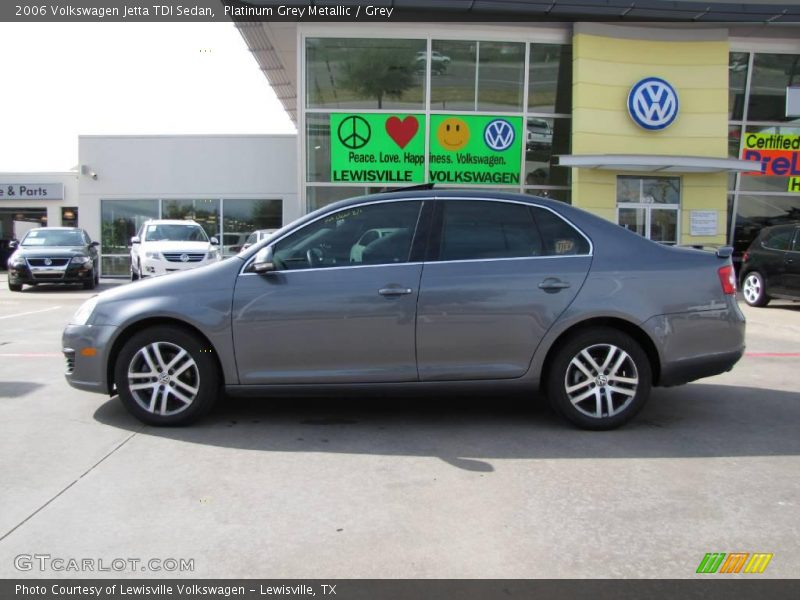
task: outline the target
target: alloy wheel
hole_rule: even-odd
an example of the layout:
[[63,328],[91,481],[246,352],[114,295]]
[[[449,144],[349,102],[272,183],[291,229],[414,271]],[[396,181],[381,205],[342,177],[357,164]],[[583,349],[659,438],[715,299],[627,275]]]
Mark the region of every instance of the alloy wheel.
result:
[[165,416],[177,414],[187,409],[196,400],[200,387],[200,376],[198,366],[188,351],[173,342],[156,341],[140,348],[130,361],[127,372],[128,387],[132,396],[139,406],[149,413]]
[[564,383],[566,395],[576,410],[587,416],[597,419],[612,417],[625,410],[631,403],[636,395],[639,382],[639,377],[635,362],[627,352],[612,344],[596,344],[583,349],[572,358],[566,371]]
[[758,301],[762,293],[762,287],[760,279],[754,274],[751,274],[746,277],[743,287],[743,294],[746,300],[749,304],[753,304]]

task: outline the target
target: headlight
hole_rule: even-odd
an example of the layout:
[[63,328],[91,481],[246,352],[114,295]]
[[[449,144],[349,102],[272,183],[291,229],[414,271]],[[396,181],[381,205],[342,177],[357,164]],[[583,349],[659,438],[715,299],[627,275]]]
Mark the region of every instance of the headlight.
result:
[[150,251],[146,251],[145,254],[146,258],[156,259],[160,259],[161,257],[159,252]]
[[26,266],[26,260],[20,257],[12,257],[8,262],[8,268],[21,268]]
[[87,266],[91,266],[92,260],[90,257],[84,256],[75,256],[71,259],[71,263],[80,265],[87,264]]
[[75,325],[85,325],[90,318],[99,300],[98,296],[93,296],[93,297],[85,301],[74,314],[69,323]]
[[210,260],[215,260],[219,258],[219,250],[217,249],[213,249],[208,253],[207,258]]

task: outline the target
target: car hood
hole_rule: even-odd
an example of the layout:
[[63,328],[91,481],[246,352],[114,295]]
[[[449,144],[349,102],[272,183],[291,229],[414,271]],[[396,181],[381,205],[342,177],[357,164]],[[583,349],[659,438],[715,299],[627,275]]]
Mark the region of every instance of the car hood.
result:
[[89,253],[85,247],[63,246],[24,246],[17,249],[14,253],[15,256],[20,257],[32,258],[39,257],[58,257],[88,255]]
[[143,250],[159,252],[207,252],[212,245],[208,242],[178,241],[156,241],[154,242],[145,242],[141,244]]

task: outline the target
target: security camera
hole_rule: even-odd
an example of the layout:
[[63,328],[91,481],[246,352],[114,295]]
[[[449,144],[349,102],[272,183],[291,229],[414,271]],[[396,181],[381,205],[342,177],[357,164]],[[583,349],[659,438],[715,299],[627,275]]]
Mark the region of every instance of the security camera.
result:
[[91,179],[96,180],[98,179],[98,176],[96,172],[91,172],[90,175]]

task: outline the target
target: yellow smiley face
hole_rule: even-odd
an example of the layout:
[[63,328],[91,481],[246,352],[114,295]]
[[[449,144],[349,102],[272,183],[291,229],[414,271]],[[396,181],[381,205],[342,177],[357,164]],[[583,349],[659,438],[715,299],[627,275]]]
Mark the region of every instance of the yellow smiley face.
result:
[[468,143],[470,134],[467,124],[461,119],[451,117],[444,120],[437,129],[437,138],[442,147],[451,151],[456,151],[461,149]]

